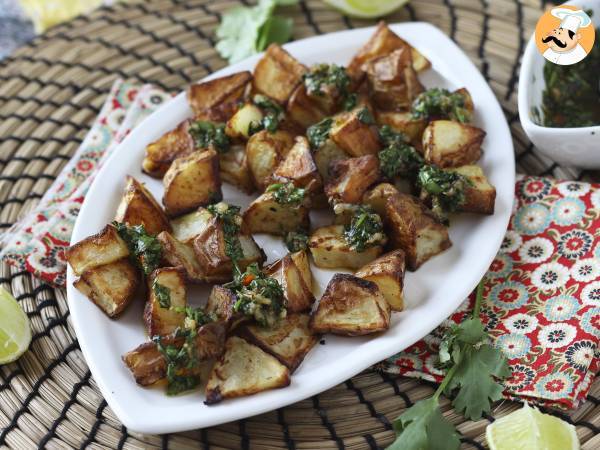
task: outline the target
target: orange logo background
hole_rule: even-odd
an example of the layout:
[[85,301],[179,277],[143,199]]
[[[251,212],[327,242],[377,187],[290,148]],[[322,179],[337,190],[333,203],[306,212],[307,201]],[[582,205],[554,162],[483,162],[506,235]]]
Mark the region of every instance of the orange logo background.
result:
[[[547,45],[542,42],[542,39],[552,30],[560,26],[561,20],[551,14],[551,8],[546,11],[538,21],[535,30],[535,42],[538,49],[542,54],[548,49]],[[579,42],[588,55],[593,46],[595,38],[595,27],[593,21],[590,25],[584,28],[579,28],[577,33],[581,35],[581,39]],[[576,11],[583,8],[569,5],[560,5],[560,7]]]

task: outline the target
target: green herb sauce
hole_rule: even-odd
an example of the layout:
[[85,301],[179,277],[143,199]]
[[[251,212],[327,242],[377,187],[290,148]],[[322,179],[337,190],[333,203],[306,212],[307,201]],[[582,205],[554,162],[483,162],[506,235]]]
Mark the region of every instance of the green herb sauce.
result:
[[164,357],[167,363],[167,369],[166,373],[167,381],[167,395],[176,395],[182,392],[190,390],[196,387],[200,384],[200,376],[188,373],[197,367],[199,362],[196,353],[195,340],[197,333],[195,329],[178,329],[175,334],[175,338],[185,338],[184,343],[180,347],[174,344],[164,344],[164,338],[155,335],[152,339],[156,343],[157,348]]
[[118,233],[127,245],[131,254],[135,257],[135,261],[142,270],[145,275],[149,275],[154,270],[159,267],[162,257],[162,246],[156,237],[148,234],[143,225],[130,226],[116,221],[112,223],[115,227]]
[[351,221],[351,223],[345,227],[344,233],[344,237],[351,249],[361,253],[370,247],[384,243],[386,239],[383,229],[383,223],[381,217],[369,207],[361,205],[357,210]]
[[206,121],[196,121],[190,125],[189,132],[194,140],[196,147],[201,149],[214,148],[219,153],[224,153],[228,151],[230,147],[230,142],[228,137],[225,133],[225,124],[217,124]]
[[312,149],[317,149],[323,145],[327,140],[329,136],[333,122],[332,118],[328,117],[315,124],[311,126],[307,129],[307,138],[309,142]]
[[466,123],[470,122],[471,118],[471,114],[466,107],[467,98],[464,94],[456,92],[452,93],[445,89],[436,87],[425,91],[418,95],[414,101],[411,108],[411,112],[414,118],[437,119],[448,119]]
[[235,267],[237,267],[237,261],[243,258],[243,250],[239,238],[239,234],[242,222],[242,218],[239,213],[241,208],[239,206],[229,205],[223,202],[207,206],[208,211],[220,220],[222,224],[225,237],[225,249],[226,255],[230,257]]
[[346,110],[352,109],[356,104],[357,98],[356,94],[349,91],[351,80],[345,68],[334,64],[319,64],[312,67],[309,72],[303,75],[304,86],[308,95],[321,97],[337,94],[341,100],[342,107]]
[[380,170],[388,179],[392,179],[399,175],[409,178],[414,179],[419,170],[424,165],[424,159],[413,146],[407,143],[407,139],[403,134],[393,132],[389,126],[385,125],[379,129],[380,139],[385,147],[379,153]]
[[371,112],[368,108],[364,107],[364,108],[360,109],[357,114],[357,117],[361,123],[368,125],[375,125],[376,123],[374,118]]
[[265,114],[263,118],[260,122],[251,122],[249,126],[249,135],[252,135],[264,129],[271,133],[276,132],[281,122],[285,117],[285,113],[282,107],[277,103],[263,95],[258,94],[253,97],[254,104],[260,108],[263,112]]
[[287,233],[284,239],[285,244],[288,250],[292,253],[307,249],[308,245],[308,236],[306,232],[302,231],[293,231]]
[[448,223],[447,213],[457,211],[462,204],[463,206],[465,199],[465,189],[472,182],[462,175],[455,172],[443,170],[434,166],[426,165],[420,169],[417,177],[418,185],[431,197],[432,203],[432,212],[444,223]]
[[290,182],[286,183],[279,183],[273,184],[267,187],[266,192],[272,193],[276,202],[282,205],[299,206],[303,202],[305,195],[305,189],[295,187],[293,183]]
[[159,283],[157,278],[155,278],[152,284],[152,289],[155,296],[161,308],[171,308],[171,302],[170,289],[167,287]]

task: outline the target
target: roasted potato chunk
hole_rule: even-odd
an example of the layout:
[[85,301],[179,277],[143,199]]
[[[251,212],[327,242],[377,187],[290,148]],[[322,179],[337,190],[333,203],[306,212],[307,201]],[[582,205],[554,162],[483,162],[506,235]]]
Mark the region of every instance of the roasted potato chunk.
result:
[[143,172],[155,178],[162,178],[169,168],[175,159],[191,154],[196,149],[194,140],[189,132],[190,124],[190,120],[185,120],[174,129],[165,134],[157,140],[149,144],[146,148],[146,153],[142,165]]
[[225,353],[213,367],[206,388],[206,404],[213,404],[227,398],[234,398],[249,395],[270,389],[287,386],[290,382],[290,376],[289,369],[272,356],[255,346],[238,337],[232,336],[227,339],[225,346]]
[[277,280],[283,288],[287,311],[291,313],[307,311],[311,307],[315,300],[315,298],[311,291],[311,284],[306,283],[307,274],[302,272],[300,268],[296,264],[291,254],[289,254],[268,266],[264,271],[267,275]]
[[388,125],[394,132],[403,133],[409,140],[412,145],[420,147],[422,144],[422,138],[423,132],[427,126],[427,120],[423,118],[414,118],[410,112],[384,111],[377,111],[376,118],[379,125]]
[[147,233],[154,236],[162,231],[171,231],[171,226],[166,215],[156,200],[144,185],[131,176],[127,176],[124,194],[117,209],[115,220],[132,226],[139,225],[143,225]]
[[249,320],[246,316],[234,310],[234,305],[238,299],[231,290],[219,285],[215,285],[212,289],[207,301],[206,308],[206,312],[217,317],[218,321],[223,323],[227,332],[231,332],[240,324]]
[[410,195],[400,193],[387,199],[386,204],[386,218],[389,237],[394,248],[401,248],[405,252],[408,269],[414,271],[429,259],[445,250],[451,246],[447,228],[436,220],[432,212],[417,199]]
[[298,205],[281,204],[277,202],[272,192],[265,192],[253,201],[248,207],[243,216],[245,225],[247,226],[251,233],[265,233],[284,236],[288,232],[300,229],[308,229],[310,224],[309,219],[309,211],[307,207],[302,204]]
[[252,103],[246,103],[230,118],[226,125],[225,132],[229,137],[247,140],[249,137],[249,131],[251,123],[259,123],[263,118],[263,113],[257,106]]
[[144,311],[144,320],[148,336],[165,336],[171,334],[179,327],[183,327],[185,318],[185,313],[175,311],[177,307],[184,308],[187,304],[185,277],[180,268],[168,267],[156,269],[148,278],[148,300],[146,303]]
[[221,183],[219,168],[219,156],[213,149],[195,153],[175,160],[163,178],[164,191],[163,202],[168,215],[172,217],[191,211],[201,206],[218,201],[222,198]]
[[363,266],[379,256],[383,251],[382,246],[378,245],[367,248],[362,252],[353,251],[343,236],[344,226],[340,225],[333,225],[319,228],[313,232],[309,239],[308,245],[314,260],[316,266],[323,268],[344,268],[355,270]]
[[288,101],[286,109],[288,117],[302,127],[307,128],[325,118],[327,112],[323,111],[314,99],[307,95],[306,89],[303,83],[302,83],[296,87]]
[[355,78],[360,78],[364,70],[363,67],[364,63],[374,58],[387,55],[395,50],[402,49],[407,47],[411,49],[413,67],[415,71],[420,72],[429,68],[431,64],[420,52],[411,46],[392,31],[385,22],[381,21],[378,25],[375,32],[368,41],[353,58],[348,67],[348,72]]
[[300,272],[302,278],[308,289],[308,290],[312,292],[313,282],[313,278],[308,255],[306,251],[300,251],[289,254],[291,257],[296,267]]
[[287,154],[294,144],[294,138],[289,132],[281,130],[272,133],[266,130],[264,130],[252,135],[247,144],[246,151],[250,173],[256,187],[262,192],[271,183],[274,171]]
[[163,258],[167,261],[169,265],[183,269],[187,280],[193,283],[202,283],[206,281],[202,268],[196,258],[192,245],[181,242],[175,238],[168,232],[162,232],[157,237],[161,244],[163,251]]
[[337,273],[330,281],[316,308],[311,315],[310,322],[310,328],[316,333],[330,333],[351,336],[365,335],[387,330],[390,323],[390,307],[375,283],[352,275]]
[[393,311],[402,311],[404,307],[403,287],[405,268],[405,256],[403,250],[399,249],[382,256],[364,266],[355,273],[355,276],[375,283]]
[[86,270],[72,285],[91,300],[108,316],[112,318],[117,316],[127,307],[134,297],[140,282],[140,275],[136,267],[130,262],[128,258],[124,258],[120,260]]
[[268,328],[253,324],[246,325],[242,329],[241,334],[247,341],[261,348],[261,349],[274,356],[292,372],[298,367],[306,355],[318,341],[318,337],[309,328],[309,314],[288,314],[285,318],[280,320],[274,327]]
[[117,261],[130,255],[130,253],[126,243],[121,238],[113,225],[107,225],[102,231],[97,234],[88,237],[71,246],[66,250],[65,255],[66,259],[71,266],[75,274],[79,276],[88,270]]
[[179,241],[187,244],[191,243],[195,237],[201,234],[208,226],[214,216],[205,208],[199,207],[196,211],[183,215],[171,221],[172,231],[173,237]]
[[353,204],[360,203],[367,189],[380,178],[379,161],[377,157],[373,155],[365,155],[365,156],[336,161],[330,165],[329,171],[330,177],[325,186],[325,192],[331,205],[339,203],[349,203]]
[[162,353],[158,350],[157,345],[153,342],[145,342],[133,350],[123,355],[122,360],[132,373],[137,384],[141,386],[149,386],[165,378],[167,369],[167,363]]
[[267,49],[264,55],[259,61],[254,70],[253,88],[258,92],[264,94],[282,104],[285,104],[294,90],[302,82],[302,75],[307,72],[307,68],[299,62],[280,46],[276,44],[271,44]]
[[465,201],[459,208],[460,211],[465,212],[477,213],[490,215],[494,213],[496,193],[495,187],[489,183],[481,167],[473,164],[450,169],[464,176],[471,182],[471,185],[466,185],[464,193],[465,197]]
[[273,177],[275,181],[285,182],[290,181],[297,187],[305,189],[309,196],[313,196],[322,191],[323,183],[313,156],[307,139],[302,136],[295,137],[295,143],[289,151],[283,160],[276,169]]
[[339,147],[330,138],[325,141],[325,143],[315,150],[313,155],[315,163],[317,166],[319,173],[324,181],[328,181],[330,177],[329,170],[330,167],[333,162],[350,158],[350,155]]
[[239,103],[245,99],[253,75],[249,72],[245,71],[226,76],[215,79],[194,84],[189,87],[187,91],[187,95],[188,101],[196,119],[218,122],[226,122],[234,113],[237,109]]
[[374,103],[379,109],[391,111],[397,110],[408,109],[412,105],[413,101],[424,89],[417,76],[412,64],[411,50],[406,47],[396,50],[388,55],[372,59],[365,63],[371,97]]
[[250,194],[254,192],[255,188],[249,168],[245,147],[241,146],[233,146],[230,150],[225,153],[220,155],[219,160],[220,173],[222,181],[229,183],[246,193]]
[[330,132],[330,136],[333,142],[350,156],[357,157],[370,154],[374,155],[377,154],[381,147],[377,128],[374,124],[370,123],[370,112],[368,108],[360,106],[351,111],[340,113],[333,117],[333,123]]
[[[229,282],[232,278],[233,262],[226,252],[226,245],[225,234],[222,224],[215,218],[204,231],[203,233],[195,238],[193,242],[193,246],[196,257],[206,280],[210,282]],[[266,258],[264,254],[250,234],[239,234],[238,237],[241,247],[244,256],[237,261],[239,269],[243,272],[249,264],[255,263],[262,264]]]
[[481,157],[481,145],[486,134],[484,131],[476,127],[458,122],[447,120],[437,120],[430,122],[425,129],[422,136],[422,142],[424,157],[427,163],[436,165],[443,168],[456,167],[475,163]]
[[362,203],[371,207],[380,217],[385,218],[386,214],[386,202],[389,197],[397,195],[399,192],[396,187],[388,183],[380,183],[363,194]]

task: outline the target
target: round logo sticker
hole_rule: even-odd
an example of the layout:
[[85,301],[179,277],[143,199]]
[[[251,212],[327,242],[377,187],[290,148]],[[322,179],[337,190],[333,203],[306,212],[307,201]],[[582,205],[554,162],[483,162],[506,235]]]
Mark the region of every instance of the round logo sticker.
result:
[[590,17],[579,7],[568,5],[563,5],[549,10],[540,18],[536,26],[535,35],[535,41],[538,49],[545,59],[553,63],[561,65],[572,65],[584,59],[592,49],[595,38],[595,29]]

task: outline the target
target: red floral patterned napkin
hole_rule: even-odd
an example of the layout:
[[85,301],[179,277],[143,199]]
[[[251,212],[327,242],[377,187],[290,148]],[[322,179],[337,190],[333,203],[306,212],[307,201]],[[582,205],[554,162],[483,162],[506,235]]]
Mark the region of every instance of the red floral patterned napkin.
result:
[[[504,382],[506,398],[525,397],[534,402],[566,409],[575,408],[585,396],[600,366],[600,352],[598,348],[600,331],[600,185],[568,181],[561,182],[545,178],[527,177],[516,183],[516,199],[513,216],[500,251],[491,265],[485,279],[484,300],[480,316],[494,342],[505,354],[512,370],[512,377]],[[453,323],[460,323],[470,312],[475,298],[473,293],[451,317],[429,335],[406,350],[384,361],[380,366],[384,371],[440,382],[445,374],[436,367],[438,347],[445,328]]]
[[64,250],[68,247],[74,224],[85,195],[101,165],[135,125],[169,98],[169,95],[149,85],[138,85],[118,80],[114,84],[97,119],[78,150],[56,179],[35,210],[16,224],[2,236],[0,242],[3,246],[0,257],[21,270],[30,272],[50,284],[64,288],[66,275],[66,262],[64,258]]

